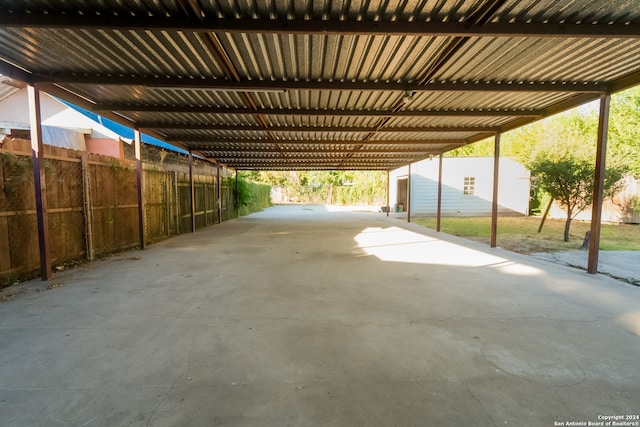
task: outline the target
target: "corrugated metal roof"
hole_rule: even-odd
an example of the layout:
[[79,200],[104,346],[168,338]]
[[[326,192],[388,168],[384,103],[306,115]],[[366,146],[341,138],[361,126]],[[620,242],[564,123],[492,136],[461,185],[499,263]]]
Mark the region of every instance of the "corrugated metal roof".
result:
[[640,82],[640,4],[635,0],[397,0],[383,2],[330,0],[240,1],[128,0],[108,3],[102,0],[4,0],[0,6],[0,73],[40,85],[45,91],[130,126],[140,127],[150,134],[236,168],[311,169],[390,169],[485,138]]

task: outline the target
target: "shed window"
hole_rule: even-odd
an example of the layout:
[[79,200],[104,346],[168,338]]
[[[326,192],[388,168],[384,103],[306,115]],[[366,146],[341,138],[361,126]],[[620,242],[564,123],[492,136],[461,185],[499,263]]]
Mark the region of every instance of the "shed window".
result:
[[475,177],[465,177],[464,179],[464,183],[463,194],[468,195],[473,195],[475,192]]

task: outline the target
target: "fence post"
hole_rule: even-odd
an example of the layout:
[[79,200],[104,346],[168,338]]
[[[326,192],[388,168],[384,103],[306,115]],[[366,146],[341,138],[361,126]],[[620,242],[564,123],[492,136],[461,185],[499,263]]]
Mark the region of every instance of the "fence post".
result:
[[204,219],[204,227],[208,227],[207,216],[207,180],[208,176],[204,174],[203,187],[203,199]]
[[179,195],[178,176],[178,172],[174,170],[173,174],[174,186],[174,203],[176,219],[176,235],[179,235],[181,231],[181,226],[180,203]]
[[91,191],[90,176],[88,160],[88,153],[84,152],[81,157],[81,167],[83,187],[83,201],[85,224],[85,243],[87,260],[92,261],[95,259],[95,254],[93,234],[93,209],[91,197]]

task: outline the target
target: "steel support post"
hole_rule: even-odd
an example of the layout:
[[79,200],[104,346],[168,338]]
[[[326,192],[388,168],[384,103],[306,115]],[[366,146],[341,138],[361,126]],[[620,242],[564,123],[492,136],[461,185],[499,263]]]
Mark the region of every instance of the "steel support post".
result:
[[442,182],[443,160],[443,156],[442,152],[439,156],[439,167],[438,178],[437,201],[436,225],[436,231],[439,232],[441,231],[441,217],[442,195]]
[[134,129],[134,140],[135,148],[136,170],[137,193],[138,205],[138,211],[139,233],[140,249],[146,249],[145,238],[145,211],[144,188],[143,163],[142,160],[142,151],[141,134],[138,129]]
[[607,94],[601,97],[600,101],[599,122],[598,126],[596,158],[594,184],[594,188],[591,225],[589,241],[589,248],[587,272],[591,274],[596,274],[598,268],[599,246],[601,226],[601,218],[603,199],[603,193],[604,179],[606,171],[606,154],[608,130],[610,103],[610,95]]
[[193,171],[193,154],[190,149],[188,154],[189,164],[189,175],[190,197],[190,208],[191,228],[191,232],[195,232],[196,230],[195,202],[194,174]]
[[235,175],[235,205],[236,215],[239,216],[239,188],[238,175],[238,171],[236,168]]
[[46,194],[46,184],[44,164],[44,150],[42,136],[41,118],[40,97],[40,90],[35,86],[28,86],[28,97],[30,121],[30,128],[33,170],[38,234],[41,279],[45,281],[52,279],[52,266],[50,252],[47,199]]
[[492,207],[491,228],[490,247],[495,248],[497,245],[497,231],[498,209],[499,172],[500,141],[500,133],[496,133],[494,141],[494,162],[493,185]]
[[222,220],[222,216],[221,195],[221,188],[220,169],[220,165],[216,163],[217,173],[217,203],[218,219],[218,223],[221,224]]
[[407,191],[407,222],[411,222],[411,173],[412,175],[411,168],[411,164],[409,164],[408,166],[408,170]]
[[390,213],[389,214],[390,208],[390,172],[391,171],[387,170],[386,179],[386,216],[389,217]]

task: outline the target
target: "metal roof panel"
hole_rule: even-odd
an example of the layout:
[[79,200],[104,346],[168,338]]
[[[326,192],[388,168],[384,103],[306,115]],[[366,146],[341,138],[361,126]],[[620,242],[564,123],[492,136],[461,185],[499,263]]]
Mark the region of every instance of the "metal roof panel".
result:
[[[0,72],[16,79],[58,83],[48,88],[59,96],[89,109],[94,108],[128,125],[146,125],[157,135],[216,156],[226,156],[234,166],[252,168],[262,165],[280,169],[299,167],[318,169],[357,167],[387,168],[406,163],[409,157],[436,154],[597,98],[600,90],[616,91],[640,82],[640,29],[640,4],[635,0],[509,0],[490,2],[483,0],[409,0],[371,1],[255,0],[251,1],[103,0],[7,0],[0,4],[0,11],[6,19],[0,31]],[[385,25],[392,24],[395,31],[375,31]],[[425,115],[405,116],[405,111],[423,111]],[[499,27],[503,33],[481,34]],[[438,90],[425,90],[419,85],[437,86]],[[418,23],[427,33],[411,30]],[[342,112],[373,113],[346,115]],[[568,27],[572,37],[563,35]]]

